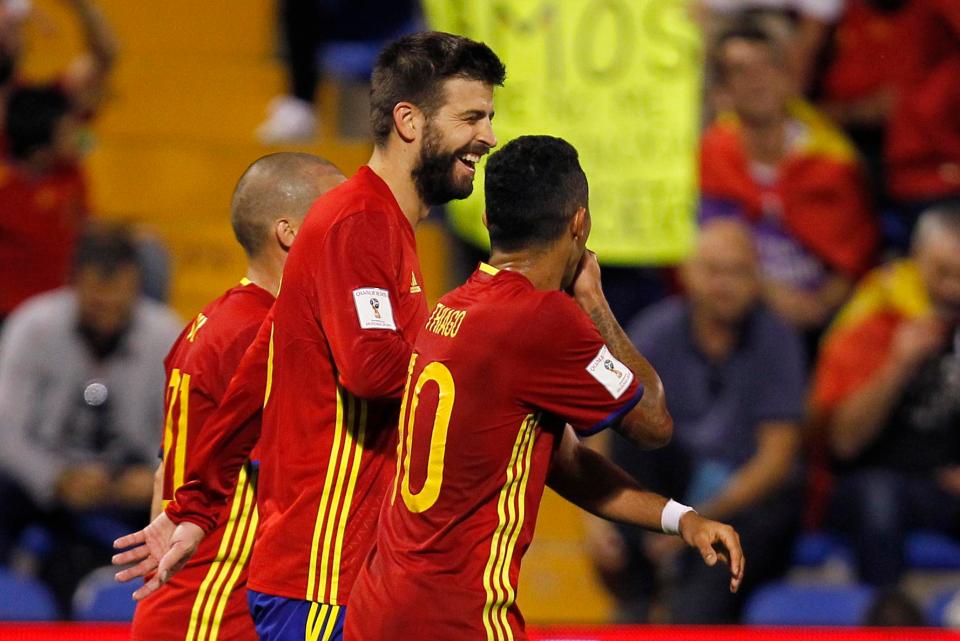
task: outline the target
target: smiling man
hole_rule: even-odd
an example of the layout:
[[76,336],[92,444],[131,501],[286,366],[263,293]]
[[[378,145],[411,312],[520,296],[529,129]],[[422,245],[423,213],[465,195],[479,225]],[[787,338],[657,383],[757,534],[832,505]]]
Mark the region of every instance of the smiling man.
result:
[[[492,129],[494,87],[502,84],[505,74],[502,63],[486,45],[448,34],[433,32],[403,37],[381,52],[372,78],[371,121],[376,146],[368,166],[314,203],[287,261],[281,292],[257,339],[245,355],[217,413],[207,423],[204,430],[215,435],[195,459],[173,504],[144,530],[119,540],[118,546],[140,546],[115,558],[116,563],[140,562],[117,575],[122,581],[157,569],[157,576],[136,593],[138,599],[149,595],[185,562],[205,533],[215,529],[242,466],[259,437],[262,451],[258,495],[261,519],[249,571],[251,611],[261,640],[339,639],[350,592],[361,563],[371,547],[379,510],[395,466],[397,416],[414,338],[428,317],[413,229],[432,207],[471,194],[476,162],[497,144]],[[249,419],[263,405],[262,429]]]

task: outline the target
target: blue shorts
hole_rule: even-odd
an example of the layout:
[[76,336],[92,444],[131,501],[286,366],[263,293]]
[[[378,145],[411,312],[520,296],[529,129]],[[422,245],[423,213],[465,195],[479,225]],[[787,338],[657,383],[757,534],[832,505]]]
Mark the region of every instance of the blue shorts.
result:
[[248,589],[249,607],[260,641],[342,641],[346,606],[331,605],[270,595]]

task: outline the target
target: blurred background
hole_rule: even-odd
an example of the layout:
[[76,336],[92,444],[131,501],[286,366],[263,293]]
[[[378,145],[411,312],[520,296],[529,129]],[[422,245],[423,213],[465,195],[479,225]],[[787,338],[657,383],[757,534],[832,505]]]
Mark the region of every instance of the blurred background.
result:
[[[350,175],[368,159],[367,82],[378,49],[392,37],[429,27],[485,40],[505,62],[509,79],[496,95],[496,131],[501,145],[520,134],[562,135],[577,147],[590,182],[593,235],[611,305],[631,337],[662,374],[676,427],[674,442],[663,451],[639,455],[613,436],[593,440],[646,485],[738,527],[750,563],[744,595],[725,594],[722,573],[707,570],[667,539],[593,521],[548,491],[523,571],[520,605],[533,625],[631,623],[960,627],[960,4],[954,0],[279,0],[133,3],[116,0],[0,0],[0,152],[0,620],[129,620],[129,587],[114,586],[108,564],[112,538],[145,523],[163,415],[163,357],[185,321],[243,276],[244,257],[229,228],[229,199],[239,175],[255,158],[279,149],[317,152]],[[430,302],[460,283],[483,256],[482,171],[472,198],[431,214],[416,232]]]

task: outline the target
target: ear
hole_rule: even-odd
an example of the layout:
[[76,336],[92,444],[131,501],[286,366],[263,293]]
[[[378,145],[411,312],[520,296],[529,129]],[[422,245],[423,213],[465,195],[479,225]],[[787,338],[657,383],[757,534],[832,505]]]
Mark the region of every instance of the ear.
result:
[[588,232],[587,221],[587,209],[581,206],[575,213],[570,222],[570,232],[572,237],[577,240],[585,239]]
[[393,109],[393,117],[395,129],[400,137],[405,142],[413,142],[418,136],[418,132],[422,132],[424,123],[423,115],[421,110],[411,103],[407,102],[398,102]]
[[275,221],[274,229],[277,240],[282,249],[286,252],[290,250],[297,233],[297,229],[293,223],[287,218],[281,218]]

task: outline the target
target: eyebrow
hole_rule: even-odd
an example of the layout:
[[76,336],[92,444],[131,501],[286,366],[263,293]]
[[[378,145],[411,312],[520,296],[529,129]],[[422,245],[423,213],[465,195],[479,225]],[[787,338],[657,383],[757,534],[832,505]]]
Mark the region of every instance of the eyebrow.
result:
[[[481,110],[474,109],[463,112],[459,115],[463,118],[467,119],[480,120],[488,116],[488,112]],[[491,120],[494,118],[495,112],[490,110],[489,117]]]

